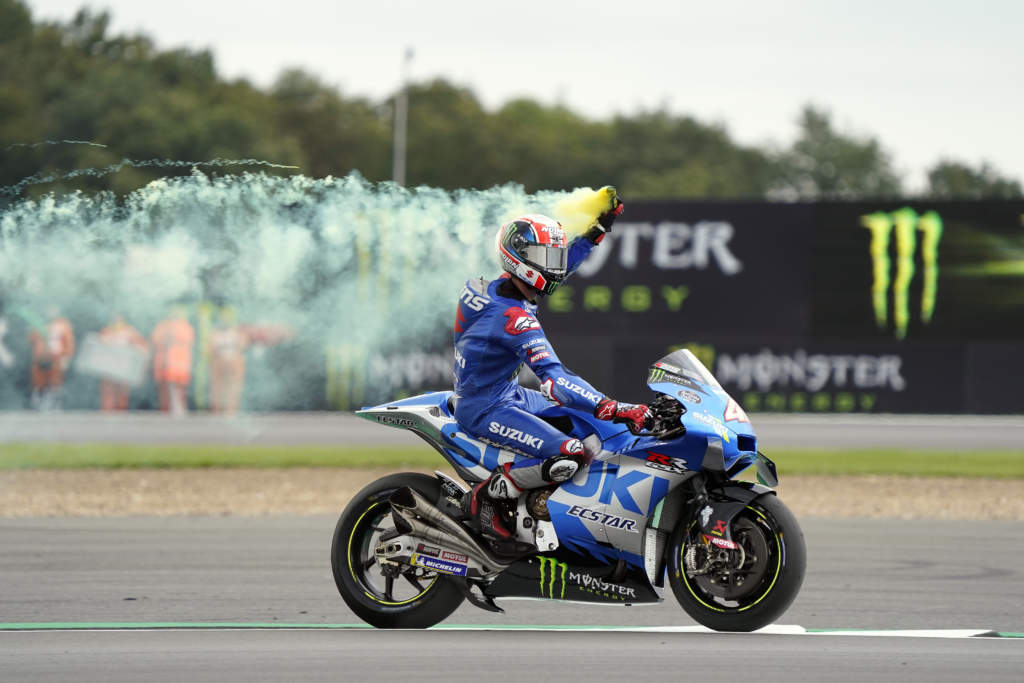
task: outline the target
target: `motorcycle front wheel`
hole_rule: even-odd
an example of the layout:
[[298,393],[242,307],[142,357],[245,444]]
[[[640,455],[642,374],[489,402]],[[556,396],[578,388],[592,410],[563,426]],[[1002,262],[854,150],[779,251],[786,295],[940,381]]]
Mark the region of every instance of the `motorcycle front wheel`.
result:
[[707,542],[693,519],[681,522],[671,534],[667,551],[669,582],[678,601],[685,611],[700,624],[719,631],[752,631],[771,624],[788,609],[801,587],[806,567],[806,550],[803,534],[793,514],[774,494],[768,494],[751,501],[732,521],[730,528],[736,549],[726,549]]
[[388,498],[397,489],[407,486],[416,490],[428,500],[438,500],[440,488],[437,479],[417,473],[402,473],[388,476],[370,484],[357,494],[342,513],[336,526],[332,542],[331,559],[334,578],[341,597],[357,616],[376,628],[427,628],[444,620],[463,602],[464,596],[455,584],[434,572],[417,567],[403,567],[379,564],[373,552],[382,536],[394,530]]

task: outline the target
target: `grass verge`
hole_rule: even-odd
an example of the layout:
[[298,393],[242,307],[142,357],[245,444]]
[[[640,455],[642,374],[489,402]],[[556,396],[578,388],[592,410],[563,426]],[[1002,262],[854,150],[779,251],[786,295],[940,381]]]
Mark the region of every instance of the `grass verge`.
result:
[[766,453],[776,464],[782,480],[787,475],[881,475],[990,478],[1024,478],[1024,450],[978,451],[934,451],[895,449],[840,449],[830,450],[808,449],[788,449]]
[[30,443],[0,445],[0,469],[147,468],[182,468],[237,467],[274,468],[303,466],[360,468],[381,467],[411,467],[424,468],[445,466],[444,458],[428,447],[345,447],[321,446],[151,445],[113,444]]
[[[445,466],[445,461],[429,447],[252,446],[218,445],[192,446],[168,445],[30,443],[0,445],[0,469],[149,468],[255,467],[266,468],[302,466],[364,468],[432,468]],[[767,454],[776,462],[781,478],[793,475],[880,475],[1015,478],[1024,478],[1024,451],[922,451],[898,449],[851,450],[847,449],[788,449]]]

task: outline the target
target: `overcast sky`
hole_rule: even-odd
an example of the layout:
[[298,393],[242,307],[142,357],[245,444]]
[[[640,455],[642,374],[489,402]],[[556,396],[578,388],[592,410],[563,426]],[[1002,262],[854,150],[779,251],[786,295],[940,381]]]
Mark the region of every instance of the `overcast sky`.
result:
[[1017,0],[931,1],[897,0],[789,0],[686,3],[680,0],[631,0],[624,2],[441,0],[292,0],[274,3],[230,0],[96,0],[28,0],[36,19],[67,20],[84,4],[111,10],[114,31],[145,32],[161,47],[211,48],[220,74],[269,85],[283,68],[299,65],[349,94],[381,99],[398,87],[404,48],[415,48],[410,77],[415,81],[441,77],[471,88],[489,109],[515,96],[526,96],[548,104],[560,102],[593,119],[659,107],[724,124],[739,142],[787,144],[796,133],[795,118],[805,102],[828,108],[843,131],[877,136],[916,188],[923,182],[923,170],[944,156],[975,164],[987,160],[1005,174],[1024,180],[1024,3]]

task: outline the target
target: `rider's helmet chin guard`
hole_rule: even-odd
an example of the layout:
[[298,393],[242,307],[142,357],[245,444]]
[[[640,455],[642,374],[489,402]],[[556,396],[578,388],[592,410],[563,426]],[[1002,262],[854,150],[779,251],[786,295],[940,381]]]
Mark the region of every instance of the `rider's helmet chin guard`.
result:
[[566,277],[568,258],[568,242],[565,231],[555,219],[539,214],[529,214],[514,219],[503,226],[499,232],[498,251],[504,270],[545,294],[552,294]]

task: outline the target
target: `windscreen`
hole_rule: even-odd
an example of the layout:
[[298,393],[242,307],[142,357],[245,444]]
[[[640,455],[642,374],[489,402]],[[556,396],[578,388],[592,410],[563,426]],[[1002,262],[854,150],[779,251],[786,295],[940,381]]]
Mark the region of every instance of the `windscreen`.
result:
[[673,375],[692,379],[716,389],[722,390],[720,385],[709,370],[700,362],[692,352],[687,349],[680,349],[662,358],[651,366],[652,375],[659,371]]

